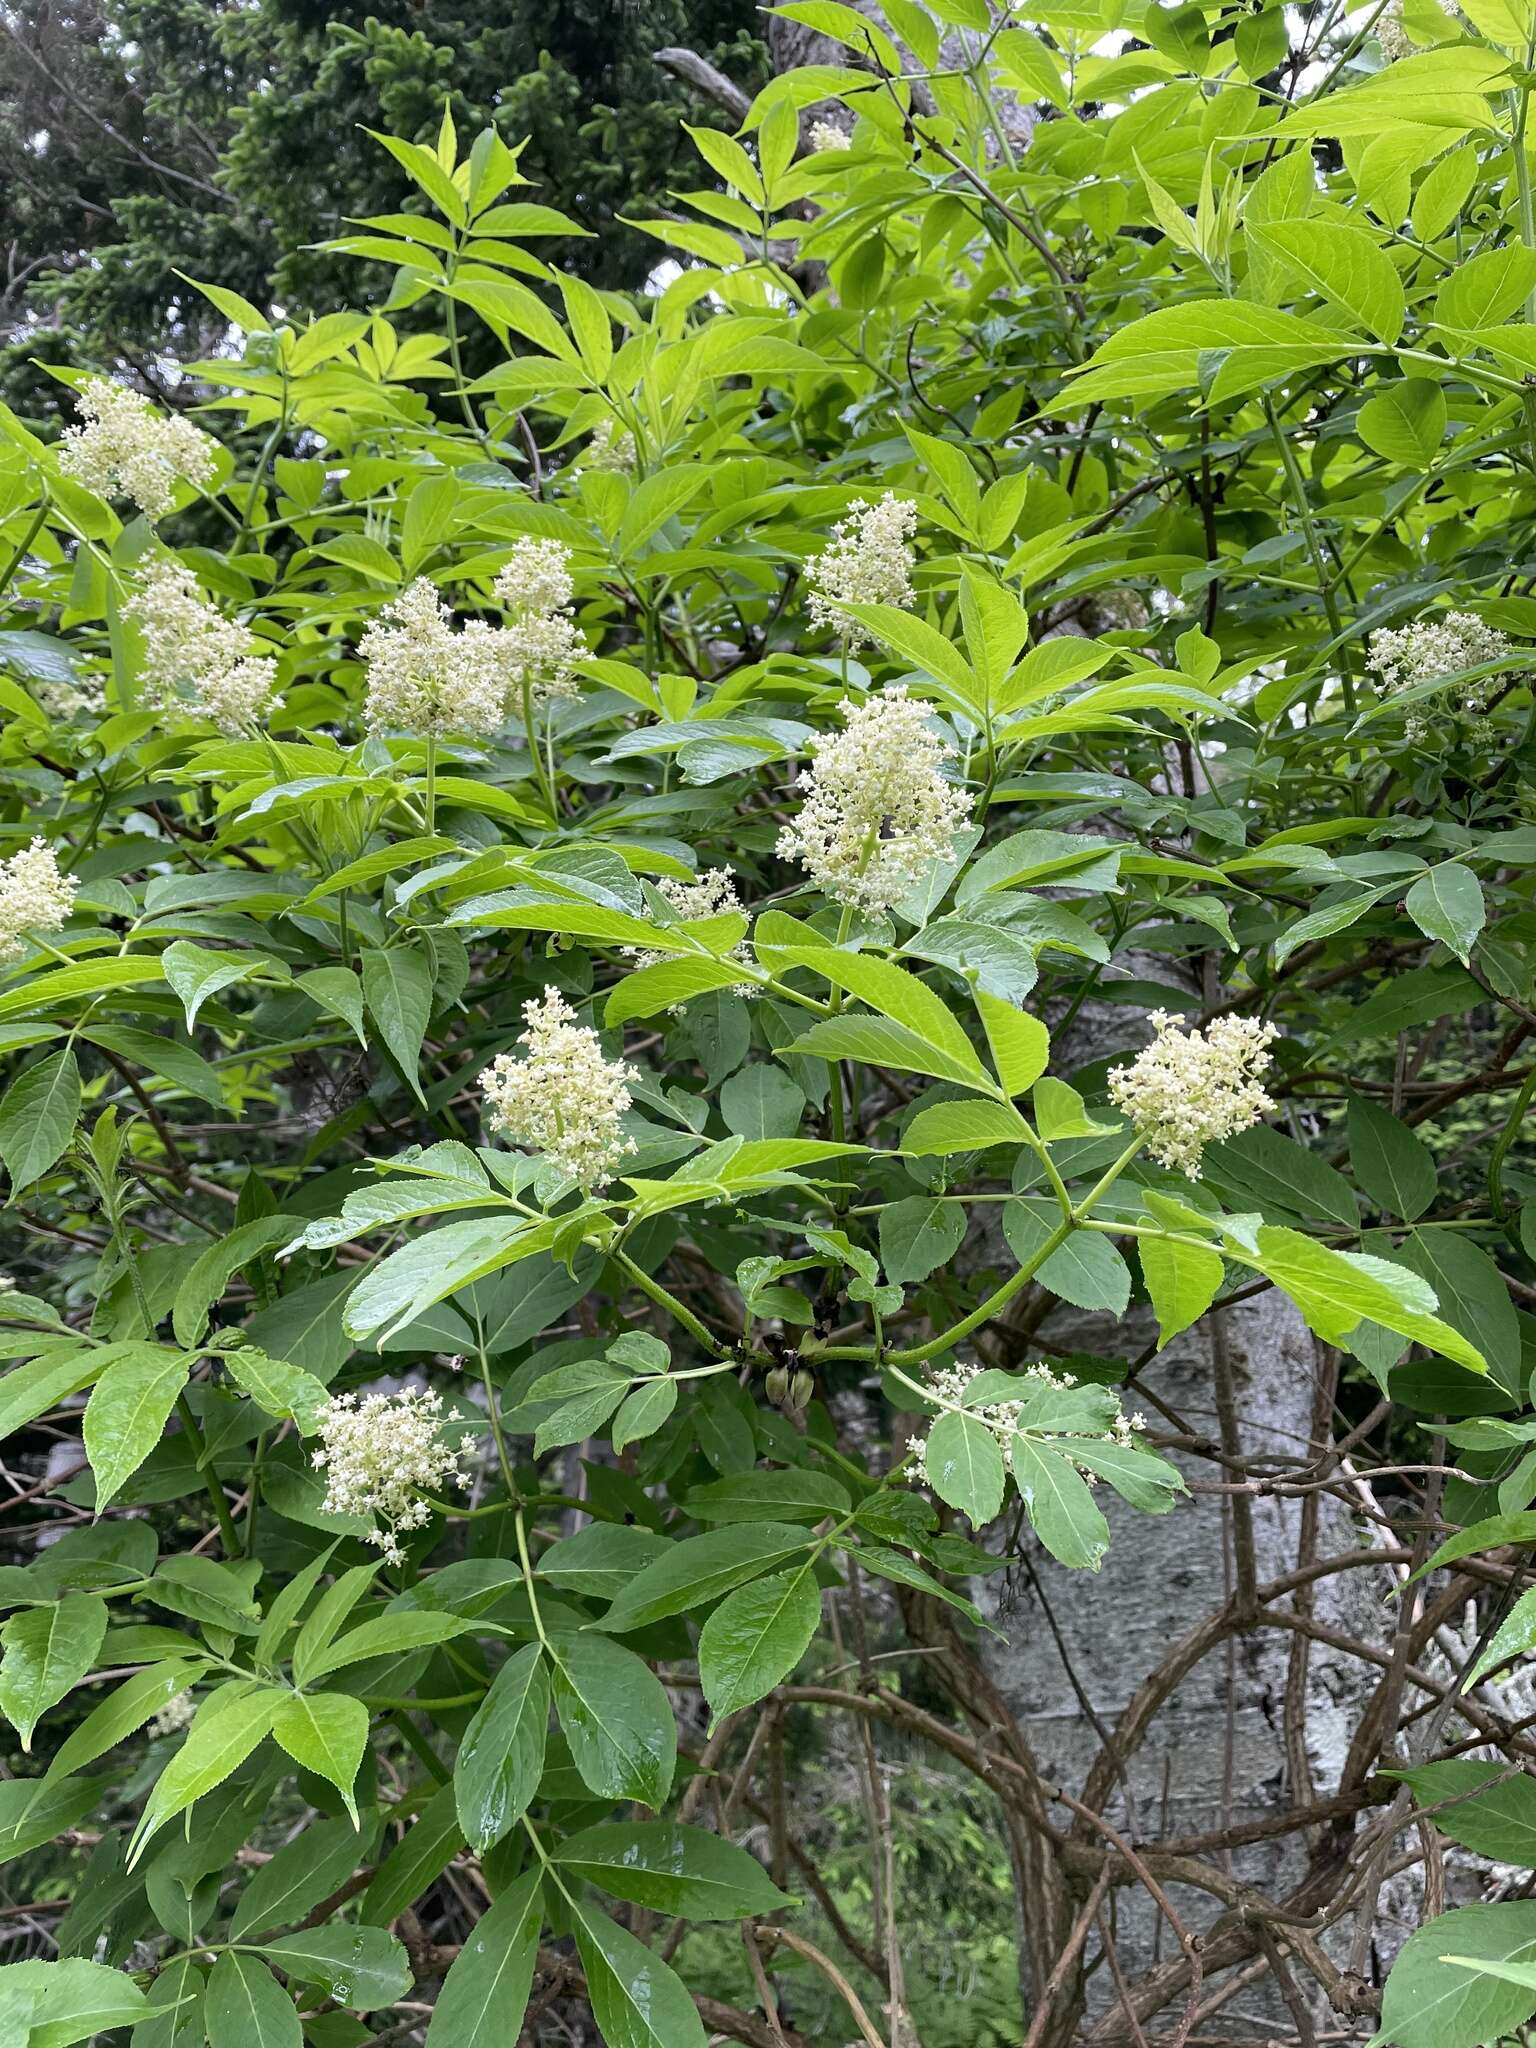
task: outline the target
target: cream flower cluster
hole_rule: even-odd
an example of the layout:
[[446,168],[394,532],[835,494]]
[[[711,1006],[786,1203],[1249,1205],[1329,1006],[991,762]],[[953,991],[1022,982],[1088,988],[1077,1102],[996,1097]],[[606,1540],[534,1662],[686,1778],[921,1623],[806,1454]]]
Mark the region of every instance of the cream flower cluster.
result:
[[66,722],[82,712],[98,718],[105,710],[105,699],[101,686],[90,679],[73,680],[41,678],[29,682],[30,693],[47,717],[56,722]]
[[493,1127],[522,1149],[545,1156],[549,1163],[587,1192],[605,1185],[624,1158],[638,1148],[623,1132],[621,1119],[633,1101],[627,1083],[633,1076],[628,1066],[605,1058],[597,1032],[576,1022],[576,1013],[555,988],[547,986],[542,999],[531,999],[523,1008],[527,1029],[519,1036],[527,1057],[502,1053],[479,1075]]
[[159,412],[145,395],[110,379],[94,378],[75,394],[82,422],[66,429],[59,444],[59,463],[65,474],[99,496],[126,496],[148,519],[158,519],[173,506],[177,482],[184,480],[204,489],[214,475],[215,441],[183,417]]
[[812,124],[809,139],[811,152],[816,153],[847,151],[853,146],[851,132],[831,121],[820,118]]
[[1374,31],[1382,57],[1390,65],[1414,54],[1416,47],[1409,37],[1402,22],[1399,9],[1395,5],[1390,7],[1377,18]]
[[22,934],[30,932],[59,930],[70,916],[78,884],[75,878],[61,874],[52,848],[39,836],[32,843],[0,863],[0,962],[12,961],[23,954]]
[[[1002,1451],[1005,1468],[1013,1472],[1013,1440],[1021,1433],[1036,1443],[1049,1445],[1072,1461],[1090,1485],[1097,1484],[1098,1475],[1072,1458],[1070,1446],[1074,1438],[1080,1440],[1091,1433],[1078,1428],[1069,1434],[1020,1423],[1030,1404],[1022,1399],[974,1405],[966,1400],[967,1387],[979,1376],[975,1365],[959,1365],[936,1372],[927,1385],[931,1397],[940,1404],[940,1413],[959,1408],[976,1418],[994,1435]],[[1097,1433],[1097,1439],[1129,1447],[1136,1433],[1146,1428],[1146,1418],[1138,1413],[1128,1419],[1118,1406],[1109,1426]],[[1078,1386],[1075,1376],[1039,1363],[1026,1368],[1023,1376],[1055,1391],[1066,1391]],[[918,1469],[926,1482],[930,1477],[926,1463],[928,1444],[926,1436],[918,1452]]]
[[776,846],[780,857],[801,863],[825,894],[865,912],[879,913],[900,901],[934,861],[950,856],[955,836],[971,818],[972,798],[944,780],[940,766],[953,752],[929,725],[927,707],[908,698],[905,686],[897,684],[870,698],[861,706],[846,698],[839,707],[845,721],[844,730],[812,740],[813,764],[796,779],[805,799],[798,815],[783,827]]
[[427,738],[460,735],[490,738],[506,723],[507,679],[496,632],[483,622],[473,621],[455,633],[451,613],[429,578],[416,578],[363,633],[358,650],[369,670],[363,720],[369,732],[396,730]]
[[[696,920],[743,911],[733,872],[727,867],[702,871],[694,880],[685,882],[671,877],[662,877],[656,885],[659,893],[682,920]],[[625,948],[638,969],[656,965],[677,955],[637,948]],[[730,949],[727,957],[747,961],[749,956],[744,938]],[[760,992],[755,982],[737,984],[733,992],[752,998]]]
[[[1499,658],[1512,652],[1509,639],[1470,613],[1453,611],[1428,616],[1406,627],[1376,630],[1369,640],[1369,660],[1386,690],[1395,693]],[[1459,684],[1453,698],[1448,692],[1407,707],[1406,728],[1409,738],[1419,740],[1430,736],[1448,720],[1457,722],[1480,715],[1509,678],[1498,674]]]
[[188,1690],[178,1694],[164,1704],[148,1723],[147,1734],[152,1739],[162,1739],[184,1731],[195,1717],[198,1704],[193,1692]]
[[445,1480],[467,1489],[470,1475],[459,1467],[460,1451],[442,1435],[441,1422],[461,1419],[457,1408],[443,1416],[441,1398],[434,1390],[408,1389],[395,1393],[342,1394],[331,1397],[320,1415],[320,1448],[313,1453],[312,1464],[326,1473],[325,1513],[366,1517],[371,1524],[365,1539],[381,1549],[387,1561],[398,1566],[405,1559],[399,1536],[425,1524],[432,1512],[420,1492],[438,1490]]
[[145,644],[144,681],[139,700],[146,709],[179,709],[207,719],[228,735],[245,733],[273,709],[275,664],[252,653],[257,644],[243,626],[229,620],[207,601],[190,569],[172,556],[155,558],[143,568],[139,589],[123,608],[141,629]]
[[580,696],[573,665],[588,651],[570,611],[574,590],[568,549],[554,540],[527,536],[516,543],[493,588],[497,600],[510,615],[510,622],[498,636],[509,688],[520,694],[526,689],[530,703]]
[[1257,1123],[1274,1105],[1262,1084],[1270,1044],[1280,1035],[1273,1023],[1232,1016],[1217,1018],[1203,1031],[1186,1031],[1181,1020],[1164,1011],[1154,1011],[1149,1018],[1157,1034],[1130,1065],[1112,1069],[1107,1083],[1112,1101],[1129,1116],[1158,1163],[1198,1180],[1202,1151],[1207,1144],[1229,1138]]
[[625,475],[633,473],[637,460],[637,446],[634,434],[611,419],[606,419],[597,426],[581,459],[581,466],[590,470]]
[[848,616],[845,606],[856,603],[909,607],[915,598],[910,578],[914,557],[910,542],[917,528],[916,503],[887,492],[878,502],[854,501],[847,515],[834,526],[827,549],[806,562],[811,621],[818,627],[836,630],[850,649],[862,645],[870,637],[866,629]]

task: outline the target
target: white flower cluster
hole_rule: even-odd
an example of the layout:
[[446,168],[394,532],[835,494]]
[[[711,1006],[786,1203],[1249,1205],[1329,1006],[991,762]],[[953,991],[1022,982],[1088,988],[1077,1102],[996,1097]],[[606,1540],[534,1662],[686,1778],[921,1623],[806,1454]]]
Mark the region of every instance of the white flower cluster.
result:
[[809,139],[811,152],[818,153],[847,151],[852,149],[852,133],[831,120],[819,119],[812,124]]
[[29,681],[30,694],[49,719],[59,723],[66,722],[82,712],[98,718],[105,712],[105,699],[101,686],[90,679],[73,680],[41,678]]
[[1248,1129],[1275,1106],[1262,1085],[1270,1045],[1280,1034],[1274,1024],[1232,1016],[1216,1018],[1204,1031],[1186,1031],[1182,1021],[1165,1011],[1153,1011],[1150,1020],[1157,1034],[1130,1065],[1112,1069],[1108,1081],[1110,1097],[1131,1119],[1156,1161],[1193,1179],[1199,1179],[1203,1147]]
[[573,666],[588,650],[569,609],[574,593],[569,550],[554,540],[527,536],[517,542],[494,584],[495,597],[512,618],[499,635],[509,688],[520,693],[526,689],[531,703],[580,696]]
[[[1387,692],[1395,693],[1506,656],[1512,651],[1509,639],[1470,613],[1452,611],[1428,616],[1406,627],[1378,630],[1369,637],[1369,660]],[[1445,693],[1408,706],[1406,718],[1407,737],[1416,741],[1429,737],[1449,719],[1453,724],[1478,717],[1509,679],[1507,672],[1459,684],[1453,698]]]
[[441,1396],[430,1390],[408,1389],[395,1393],[342,1394],[331,1397],[320,1414],[320,1448],[313,1453],[312,1464],[327,1473],[324,1513],[366,1517],[372,1524],[365,1539],[381,1549],[388,1563],[403,1563],[400,1535],[425,1524],[432,1512],[420,1492],[439,1489],[445,1480],[467,1489],[471,1478],[459,1465],[460,1451],[442,1436],[441,1422],[461,1419],[456,1408],[443,1417]]
[[1376,19],[1375,34],[1382,57],[1390,65],[1414,54],[1416,47],[1409,37],[1401,19],[1400,7],[1395,2]]
[[40,836],[0,864],[0,962],[12,961],[23,954],[22,935],[28,932],[59,930],[70,916],[78,884],[75,878],[61,874],[53,850]]
[[[686,882],[665,876],[657,882],[658,891],[683,920],[696,920],[742,911],[733,871],[727,867],[702,871],[694,880]],[[653,966],[677,955],[631,947],[623,949],[639,968]],[[744,938],[730,948],[727,958],[748,960],[749,956]],[[755,983],[747,982],[735,986],[733,991],[750,999],[761,993]]]
[[187,1689],[166,1702],[148,1723],[147,1734],[152,1739],[161,1739],[183,1732],[196,1716],[198,1703],[193,1692]]
[[59,444],[59,464],[66,475],[100,496],[125,496],[153,521],[172,508],[178,481],[185,480],[203,489],[213,480],[215,442],[184,417],[159,413],[147,396],[110,379],[94,378],[75,394],[82,422],[66,429]]
[[586,1192],[605,1185],[623,1159],[638,1148],[623,1132],[621,1120],[632,1100],[627,1084],[633,1072],[622,1063],[605,1059],[597,1032],[576,1022],[576,1013],[555,988],[546,986],[543,998],[526,1002],[523,1012],[527,1027],[518,1040],[527,1050],[524,1060],[503,1052],[479,1075],[493,1126],[517,1146],[541,1155]]
[[868,913],[879,913],[900,901],[934,861],[950,856],[955,835],[967,825],[973,804],[969,793],[946,782],[940,766],[953,752],[929,726],[926,706],[909,699],[904,685],[896,685],[870,697],[861,707],[846,698],[839,708],[846,722],[843,731],[812,740],[813,764],[796,779],[806,796],[799,814],[782,828],[776,847],[781,858],[800,862],[828,896]]
[[506,718],[507,681],[494,630],[482,622],[469,622],[461,632],[454,632],[451,612],[428,577],[415,579],[362,635],[358,650],[369,669],[363,721],[371,733],[394,730],[424,737],[459,735],[490,737],[500,730]]
[[915,598],[910,578],[914,557],[910,542],[917,528],[916,503],[887,492],[877,503],[855,500],[846,516],[835,525],[827,548],[805,564],[810,589],[809,610],[814,626],[836,630],[850,649],[860,646],[870,637],[865,629],[849,617],[844,607],[856,603],[909,607]]
[[633,473],[637,460],[637,446],[634,434],[611,419],[606,419],[597,426],[581,459],[581,467],[595,471],[627,475]]
[[207,601],[191,571],[175,557],[154,558],[142,571],[139,589],[123,608],[138,625],[145,641],[145,674],[139,702],[146,709],[181,710],[210,721],[224,733],[235,736],[248,731],[271,710],[276,700],[274,662],[252,652],[258,644],[242,626],[229,620]]
[[[961,1407],[992,1432],[1002,1450],[1005,1467],[1012,1473],[1014,1436],[1021,1433],[1036,1443],[1047,1444],[1070,1459],[1090,1485],[1097,1484],[1098,1474],[1071,1459],[1071,1442],[1092,1433],[1081,1428],[1066,1433],[1020,1421],[1031,1405],[1024,1398],[973,1405],[966,1400],[967,1387],[979,1376],[975,1365],[958,1365],[937,1371],[927,1385],[929,1393],[940,1405],[940,1414]],[[1136,1433],[1146,1429],[1146,1418],[1139,1413],[1127,1418],[1117,1402],[1114,1417],[1097,1435],[1098,1439],[1129,1447]],[[1039,1363],[1026,1368],[1022,1376],[1054,1391],[1069,1391],[1079,1384],[1074,1376]],[[928,1445],[926,1436],[917,1456],[918,1469],[926,1482],[929,1478],[926,1461]]]

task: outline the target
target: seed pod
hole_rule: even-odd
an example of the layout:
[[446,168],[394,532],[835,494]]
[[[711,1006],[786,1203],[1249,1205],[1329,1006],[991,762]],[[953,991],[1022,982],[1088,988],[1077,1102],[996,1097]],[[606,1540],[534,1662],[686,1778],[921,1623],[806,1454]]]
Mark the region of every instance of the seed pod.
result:
[[814,1393],[814,1378],[810,1371],[801,1367],[793,1375],[790,1393],[790,1405],[798,1411],[807,1407]]
[[776,1406],[783,1406],[789,1387],[789,1374],[784,1366],[776,1366],[767,1373],[765,1382],[768,1398]]

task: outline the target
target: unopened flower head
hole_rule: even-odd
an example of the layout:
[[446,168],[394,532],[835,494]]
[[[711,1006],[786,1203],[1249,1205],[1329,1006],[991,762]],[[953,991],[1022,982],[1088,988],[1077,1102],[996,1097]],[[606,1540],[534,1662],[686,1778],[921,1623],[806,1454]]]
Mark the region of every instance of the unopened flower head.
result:
[[172,507],[178,482],[184,480],[204,489],[214,475],[215,441],[182,416],[160,413],[145,395],[111,380],[95,377],[75,394],[81,422],[66,429],[59,444],[59,463],[65,474],[100,496],[126,496],[152,521]]
[[[1427,615],[1409,626],[1375,631],[1369,641],[1369,661],[1388,693],[1395,693],[1507,656],[1513,649],[1505,636],[1469,612],[1452,611]],[[1476,720],[1511,679],[1508,671],[1459,683],[1454,693],[1444,692],[1417,701],[1406,709],[1407,737],[1417,741]]]
[[835,525],[827,549],[806,562],[810,616],[816,627],[834,629],[850,648],[862,645],[869,637],[866,629],[847,614],[848,604],[882,604],[907,608],[915,600],[910,578],[914,557],[910,542],[917,528],[916,503],[888,492],[876,503],[856,500],[845,517]]
[[818,153],[849,151],[853,145],[851,132],[834,122],[824,119],[819,119],[812,124],[809,137],[811,152]]
[[1128,1066],[1117,1067],[1109,1075],[1109,1094],[1116,1105],[1129,1116],[1154,1159],[1192,1179],[1198,1179],[1204,1146],[1233,1136],[1257,1123],[1274,1106],[1261,1081],[1269,1063],[1268,1048],[1280,1034],[1274,1024],[1233,1016],[1218,1017],[1203,1031],[1185,1029],[1181,1019],[1157,1010],[1150,1015],[1156,1035]]
[[502,636],[483,622],[473,622],[461,632],[454,632],[450,610],[428,578],[416,578],[362,635],[358,649],[369,670],[363,721],[370,732],[393,730],[424,737],[459,735],[491,737],[505,724],[507,684],[499,643]]
[[597,1032],[578,1023],[573,1009],[553,987],[546,987],[543,997],[524,1004],[526,1027],[518,1042],[527,1049],[522,1060],[503,1052],[479,1075],[493,1127],[516,1145],[539,1155],[587,1192],[606,1184],[623,1159],[638,1148],[622,1130],[622,1119],[632,1100],[627,1083],[634,1076],[626,1065],[606,1059]]
[[234,735],[248,731],[273,709],[275,664],[253,653],[257,644],[245,628],[229,620],[207,601],[190,570],[176,558],[167,556],[151,560],[142,571],[139,588],[123,609],[138,624],[144,640],[144,672],[138,700],[145,709],[178,709],[209,720],[223,732]]
[[471,1481],[460,1465],[461,1450],[443,1434],[441,1423],[461,1420],[457,1408],[443,1416],[441,1396],[430,1390],[408,1389],[393,1393],[343,1394],[330,1397],[320,1416],[320,1448],[313,1453],[312,1464],[326,1473],[325,1513],[365,1517],[371,1524],[366,1536],[393,1565],[404,1562],[400,1535],[426,1524],[432,1510],[421,1494],[439,1491],[446,1481],[465,1489]]
[[48,932],[60,929],[70,916],[78,884],[74,877],[61,874],[52,848],[39,836],[0,864],[0,961],[16,960],[24,951],[22,935],[29,932]]
[[828,896],[868,913],[878,913],[899,902],[935,860],[947,858],[971,814],[972,797],[944,780],[940,766],[953,752],[929,726],[927,709],[898,684],[860,704],[843,700],[844,730],[812,740],[813,763],[796,780],[805,794],[800,813],[781,830],[777,844],[780,857],[801,863]]
[[568,548],[550,538],[525,537],[517,542],[494,584],[495,597],[511,617],[497,636],[508,689],[520,697],[526,691],[530,704],[580,696],[573,666],[588,650],[569,609],[575,592]]
[[637,462],[637,446],[634,434],[611,419],[606,419],[597,426],[581,459],[581,466],[589,470],[627,475],[633,473]]
[[[1036,1444],[1046,1444],[1072,1461],[1091,1486],[1099,1476],[1088,1466],[1072,1458],[1073,1443],[1095,1440],[1128,1447],[1146,1424],[1141,1414],[1127,1418],[1114,1394],[1099,1387],[1077,1401],[1069,1430],[1054,1426],[1048,1413],[1040,1419],[1039,1391],[1068,1393],[1079,1385],[1074,1375],[1038,1363],[1026,1368],[1021,1378],[1028,1383],[1018,1398],[978,1403],[968,1400],[968,1388],[979,1376],[975,1365],[960,1365],[940,1370],[928,1381],[926,1392],[941,1414],[961,1410],[977,1419],[997,1440],[1008,1472],[1014,1470],[1014,1446],[1020,1436]],[[932,1481],[927,1462],[929,1444],[926,1435],[918,1453],[918,1468],[925,1481]]]
[[[694,921],[743,911],[733,871],[726,868],[704,870],[689,882],[665,876],[656,884],[658,891],[682,921]],[[679,957],[667,952],[627,947],[626,952],[639,969]],[[729,948],[726,957],[745,960],[750,958],[744,937]],[[734,987],[732,992],[754,999],[760,991],[754,982],[745,982]]]

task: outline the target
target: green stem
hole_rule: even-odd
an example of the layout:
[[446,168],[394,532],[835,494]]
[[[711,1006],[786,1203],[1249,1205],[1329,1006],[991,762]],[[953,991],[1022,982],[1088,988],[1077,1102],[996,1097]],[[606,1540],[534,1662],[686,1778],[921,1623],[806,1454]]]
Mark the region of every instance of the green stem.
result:
[[727,1349],[688,1308],[649,1275],[626,1253],[616,1247],[611,1255],[629,1277],[651,1300],[664,1309],[716,1358],[725,1358],[728,1354]]
[[240,1543],[222,1486],[211,1464],[205,1466],[206,1448],[196,1417],[184,1391],[176,1397],[176,1413],[189,1440],[196,1446],[198,1467],[203,1473],[205,1487],[214,1510],[226,1556],[233,1560],[242,1554]]

